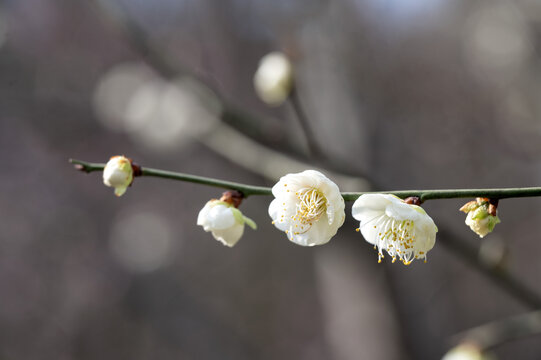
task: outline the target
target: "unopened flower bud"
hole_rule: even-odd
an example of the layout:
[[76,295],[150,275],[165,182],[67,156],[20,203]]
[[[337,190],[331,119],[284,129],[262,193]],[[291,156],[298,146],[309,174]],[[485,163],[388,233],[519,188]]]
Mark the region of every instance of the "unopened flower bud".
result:
[[107,163],[103,171],[103,181],[106,186],[113,187],[115,188],[115,195],[120,196],[124,194],[128,186],[130,186],[133,180],[133,170],[131,160],[123,156],[113,156]]
[[243,233],[245,223],[255,230],[257,227],[254,221],[243,215],[237,208],[243,195],[236,191],[226,191],[220,200],[213,199],[207,202],[203,208],[199,213],[197,220],[197,224],[203,227],[206,232],[211,232],[214,238],[230,248],[235,245],[241,237]]
[[254,77],[254,85],[256,92],[262,101],[273,106],[277,106],[283,103],[287,98],[292,90],[293,82],[293,69],[290,61],[282,52],[272,52],[263,57],[260,62]]
[[482,238],[491,232],[492,232],[496,224],[500,223],[500,220],[497,215],[497,203],[486,198],[478,198],[474,201],[470,201],[460,208],[461,211],[467,214],[465,222],[470,228],[473,231]]

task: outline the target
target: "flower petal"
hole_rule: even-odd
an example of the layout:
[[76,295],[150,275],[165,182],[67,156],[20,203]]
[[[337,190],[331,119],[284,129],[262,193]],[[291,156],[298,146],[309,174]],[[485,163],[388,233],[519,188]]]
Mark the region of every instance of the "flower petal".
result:
[[201,226],[205,226],[205,225],[207,222],[207,217],[209,212],[211,208],[211,201],[210,201],[205,204],[205,205],[200,211],[198,215],[197,221],[197,225]]
[[382,214],[369,220],[360,223],[360,229],[361,233],[366,241],[373,245],[377,244],[378,235],[380,231],[377,224],[386,215]]
[[411,205],[404,202],[392,202],[386,207],[385,211],[386,215],[390,217],[400,221],[405,220],[415,220],[423,216],[427,214],[418,212],[414,207],[416,205]]
[[216,205],[211,208],[207,215],[207,219],[210,226],[214,229],[225,229],[230,227],[235,224],[235,219],[233,214],[230,208],[223,205]]
[[352,207],[352,215],[356,220],[361,221],[368,221],[375,218],[380,216],[385,213],[385,209],[390,203],[391,205],[391,200],[383,194],[363,194],[355,201]]
[[244,230],[244,225],[238,224],[225,229],[217,230],[212,230],[212,234],[215,239],[219,241],[223,244],[229,247],[233,246],[238,242],[242,235]]

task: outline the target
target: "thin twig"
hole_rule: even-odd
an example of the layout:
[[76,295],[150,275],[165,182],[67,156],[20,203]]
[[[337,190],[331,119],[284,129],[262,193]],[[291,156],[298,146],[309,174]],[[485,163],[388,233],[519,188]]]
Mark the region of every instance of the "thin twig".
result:
[[321,150],[318,144],[308,118],[301,104],[300,100],[296,86],[294,85],[288,98],[289,103],[294,111],[297,119],[300,125],[305,137],[311,156],[321,158],[325,155]]
[[[403,199],[409,197],[418,197],[425,200],[460,198],[485,197],[499,199],[518,197],[528,197],[541,196],[541,187],[530,187],[528,188],[511,188],[489,189],[456,189],[434,190],[404,190],[373,192],[343,192],[342,195],[345,201],[353,201],[363,194],[379,193],[395,195]],[[246,196],[255,195],[272,195],[271,188],[238,183],[181,173],[149,168],[142,168],[142,175],[158,177],[194,183],[240,191]],[[79,160],[70,159],[71,163],[75,164],[78,169],[86,172],[103,171],[105,164],[99,163],[91,163]]]
[[[270,188],[265,187],[253,186],[234,182],[226,181],[193,175],[150,168],[146,168],[141,167],[141,176],[150,176],[200,184],[210,186],[239,191],[246,197],[253,195],[270,195],[271,193]],[[70,159],[70,162],[75,165],[75,169],[89,173],[99,171],[103,171],[105,164],[101,163],[90,163],[78,160]]]

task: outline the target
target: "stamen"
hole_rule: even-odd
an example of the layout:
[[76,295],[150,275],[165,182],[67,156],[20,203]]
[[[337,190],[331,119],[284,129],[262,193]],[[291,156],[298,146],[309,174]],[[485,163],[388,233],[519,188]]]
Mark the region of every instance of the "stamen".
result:
[[380,249],[385,249],[392,257],[394,263],[397,258],[402,262],[408,266],[415,258],[422,257],[425,253],[420,250],[417,254],[414,248],[415,231],[414,222],[410,220],[405,220],[399,221],[395,219],[384,216],[381,216],[376,222],[376,228],[380,228],[380,232],[376,235],[376,241],[375,248],[379,248],[378,257],[378,262],[380,262],[383,257]]
[[299,222],[302,225],[309,227],[313,222],[318,220],[326,211],[327,205],[327,201],[323,194],[319,190],[312,188],[304,188],[299,190],[295,193],[298,200],[296,207],[296,212],[292,219]]

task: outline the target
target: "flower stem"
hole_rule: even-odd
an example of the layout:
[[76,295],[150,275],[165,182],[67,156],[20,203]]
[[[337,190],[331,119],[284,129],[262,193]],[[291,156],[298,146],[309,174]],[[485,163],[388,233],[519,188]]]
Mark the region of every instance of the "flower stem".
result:
[[[498,199],[524,197],[530,197],[541,196],[541,187],[526,187],[524,188],[504,188],[482,189],[454,189],[432,190],[406,190],[388,191],[376,192],[379,193],[392,194],[403,199],[409,197],[419,197],[421,201],[440,199],[463,198],[485,197],[492,199]],[[354,201],[364,193],[348,192],[344,192],[342,195],[346,201]]]
[[[271,189],[267,187],[262,187],[249,185],[233,182],[187,174],[150,168],[145,167],[141,167],[141,176],[150,176],[200,184],[210,186],[239,191],[246,197],[253,195],[271,195]],[[103,170],[106,164],[101,163],[91,163],[74,159],[70,159],[70,163],[74,164],[77,169],[88,173]]]
[[[345,201],[353,201],[363,194],[372,193],[378,193],[393,194],[403,199],[409,197],[419,197],[422,202],[427,200],[442,199],[484,197],[494,199],[541,196],[541,187],[528,187],[526,188],[508,188],[486,189],[455,189],[433,190],[406,190],[371,192],[343,192],[342,195]],[[200,184],[210,186],[239,191],[246,197],[253,195],[272,195],[271,188],[267,187],[256,186],[199,176],[144,167],[141,176],[150,176]],[[91,163],[79,160],[70,159],[70,162],[75,165],[77,169],[88,173],[96,171],[103,171],[105,164],[101,163]]]

